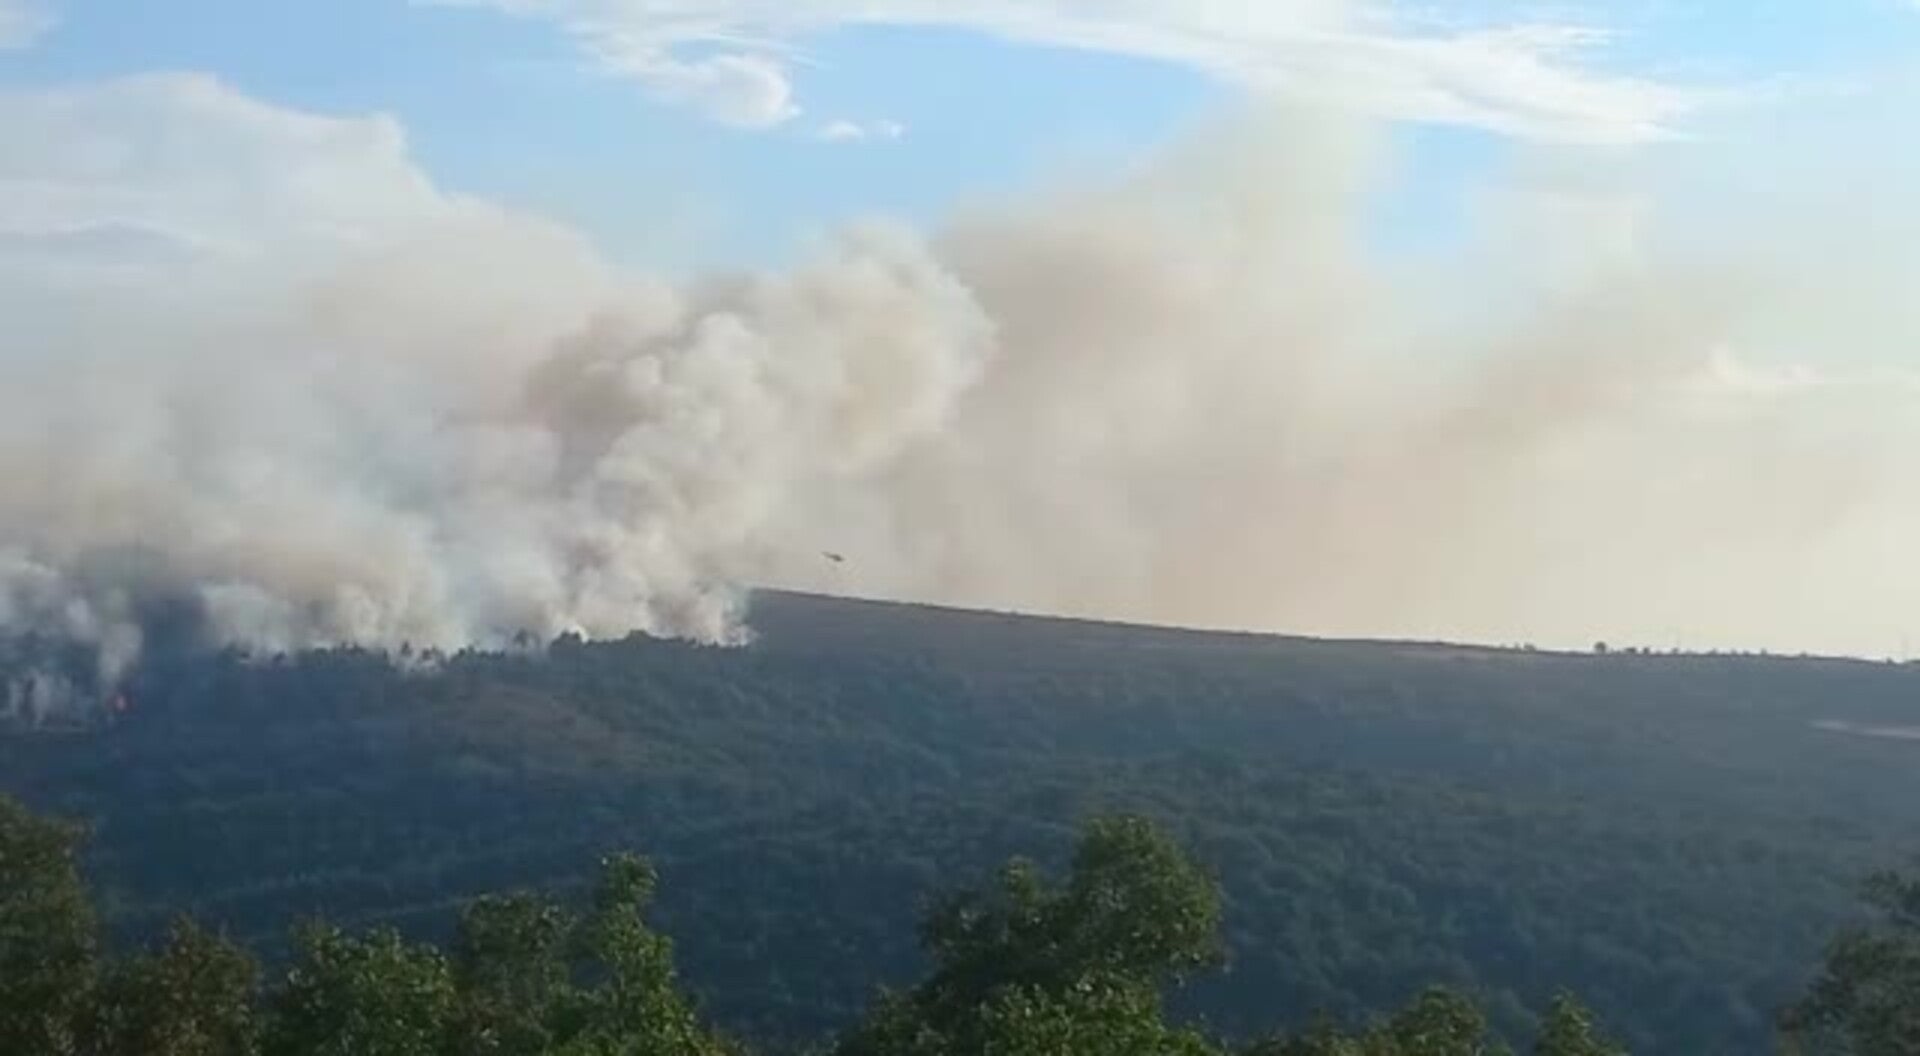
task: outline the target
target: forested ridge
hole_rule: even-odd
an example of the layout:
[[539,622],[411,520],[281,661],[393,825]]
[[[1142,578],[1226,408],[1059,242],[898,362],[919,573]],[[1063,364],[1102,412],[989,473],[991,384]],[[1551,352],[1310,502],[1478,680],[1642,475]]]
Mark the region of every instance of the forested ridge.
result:
[[487,892],[527,887],[581,899],[600,859],[623,847],[646,851],[662,880],[651,919],[675,940],[687,988],[712,1023],[765,1049],[817,1040],[861,1022],[876,984],[907,985],[935,963],[913,940],[925,898],[1026,852],[1057,868],[1085,818],[1123,811],[1153,818],[1220,882],[1224,967],[1172,995],[1171,1019],[1240,1042],[1314,1022],[1363,1023],[1440,984],[1470,996],[1496,1035],[1525,1044],[1566,986],[1634,1053],[1754,1053],[1772,1045],[1777,1013],[1807,986],[1830,934],[1852,920],[1857,879],[1920,846],[1920,744],[1859,731],[1920,725],[1920,672],[1909,666],[1760,657],[1578,655],[1204,634],[768,595],[756,601],[754,646],[722,650],[669,642],[559,643],[543,657],[459,656],[431,672],[406,673],[373,656],[336,651],[265,662],[158,655],[130,689],[131,709],[105,730],[0,735],[0,787],[40,810],[89,819],[96,830],[85,865],[119,941],[150,939],[183,910],[283,965],[289,921],[321,913],[350,931],[390,924],[414,939],[451,941],[460,905]]
[[[740,1056],[750,1048],[712,1028],[679,985],[673,943],[648,922],[658,873],[632,853],[606,857],[584,907],[528,891],[484,896],[464,906],[447,948],[409,940],[390,927],[355,934],[316,918],[296,928],[292,953],[269,980],[247,950],[187,917],[176,917],[163,939],[134,952],[101,951],[95,917],[75,864],[81,828],[37,818],[0,796],[0,1050],[19,1056]],[[1090,820],[1062,880],[1024,859],[1009,860],[988,887],[946,893],[923,914],[919,935],[931,967],[916,985],[877,994],[863,1017],[814,1051],[826,1056],[1510,1056],[1514,1052],[1469,995],[1431,986],[1397,1012],[1355,1025],[1321,1015],[1313,1025],[1237,1044],[1166,1016],[1165,994],[1220,963],[1220,896],[1213,880],[1147,819],[1122,816]],[[1864,889],[1878,919],[1836,937],[1817,982],[1779,1018],[1783,1054],[1906,1056],[1920,1040],[1920,881],[1889,873],[1875,876]],[[1626,1056],[1576,997],[1561,991],[1548,1002],[1529,1050],[1534,1056]]]

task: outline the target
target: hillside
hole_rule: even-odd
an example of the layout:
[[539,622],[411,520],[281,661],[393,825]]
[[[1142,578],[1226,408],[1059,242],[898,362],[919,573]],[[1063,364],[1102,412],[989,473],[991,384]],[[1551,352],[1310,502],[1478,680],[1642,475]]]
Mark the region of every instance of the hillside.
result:
[[662,871],[661,924],[678,941],[689,982],[723,1025],[772,1041],[812,1038],[849,1020],[875,986],[918,970],[912,923],[923,894],[976,878],[1010,853],[1065,854],[1076,821],[1099,810],[1138,809],[1160,818],[1224,883],[1233,971],[1184,996],[1184,1009],[1234,1033],[1395,1006],[1430,981],[1467,985],[1518,1035],[1557,985],[1574,986],[1641,1053],[1750,1053],[1764,1046],[1771,1011],[1800,985],[1864,871],[1920,849],[1920,742],[1890,734],[1920,726],[1920,668],[1825,660],[1553,654],[1194,633],[767,594],[755,600],[756,644],[733,651],[641,639],[611,644],[560,643],[544,659],[463,655],[435,674],[402,674],[366,654],[321,653],[259,666],[206,658],[155,664],[134,688],[135,708],[108,731],[0,735],[0,791],[97,821],[95,874],[122,929],[148,932],[173,908],[188,908],[270,949],[303,912],[441,932],[461,898],[507,885],[578,886],[613,845],[645,850]]

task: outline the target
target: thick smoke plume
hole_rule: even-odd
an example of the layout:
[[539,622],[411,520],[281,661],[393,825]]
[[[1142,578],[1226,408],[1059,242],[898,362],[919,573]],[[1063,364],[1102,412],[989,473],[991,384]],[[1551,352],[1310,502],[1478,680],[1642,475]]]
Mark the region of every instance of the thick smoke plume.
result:
[[1850,228],[1833,180],[1797,178],[1747,201],[1717,193],[1715,176],[1530,158],[1477,192],[1442,249],[1400,245],[1369,223],[1392,162],[1366,128],[1298,116],[1234,123],[1131,175],[1083,181],[960,214],[929,236],[879,225],[842,234],[790,270],[667,283],[624,275],[564,231],[416,185],[345,239],[309,231],[207,262],[135,229],[61,233],[108,242],[113,269],[0,246],[0,306],[16,309],[0,359],[0,630],[73,646],[88,658],[14,681],[0,706],[38,711],[63,692],[110,692],[164,612],[207,642],[266,652],[332,644],[443,649],[634,632],[739,641],[744,588],[763,583],[1077,614],[1311,632],[1577,642],[1594,638],[1887,652],[1920,606],[1920,579],[1902,563],[1920,524],[1920,383],[1891,357],[1920,335],[1900,296],[1917,275],[1911,195],[1890,179],[1872,226]]
[[71,359],[12,388],[1,470],[7,492],[0,566],[0,626],[87,642],[98,650],[98,683],[109,686],[137,654],[154,606],[185,604],[210,641],[268,651],[334,644],[441,649],[641,631],[723,641],[739,638],[738,589],[767,530],[810,489],[871,474],[948,419],[990,351],[990,327],[966,289],[909,237],[869,231],[788,275],[623,292],[619,309],[554,342],[493,349],[485,333],[387,334],[385,313],[404,331],[421,305],[337,287],[221,333],[199,333],[91,364]]

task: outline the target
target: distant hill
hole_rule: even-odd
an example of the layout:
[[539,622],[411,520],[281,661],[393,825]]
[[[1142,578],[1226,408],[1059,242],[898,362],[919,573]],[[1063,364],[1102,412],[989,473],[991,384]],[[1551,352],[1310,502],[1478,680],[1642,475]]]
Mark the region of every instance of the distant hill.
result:
[[1883,732],[1920,729],[1920,668],[1847,661],[1533,652],[1186,632],[764,593],[755,600],[753,646],[729,650],[642,639],[606,644],[558,643],[544,658],[464,655],[433,673],[401,673],[373,655],[335,651],[252,665],[233,658],[164,658],[135,681],[129,711],[100,730],[0,734],[0,791],[97,822],[95,874],[123,931],[149,931],[173,908],[192,909],[271,950],[290,922],[307,911],[438,932],[461,898],[507,885],[574,888],[614,845],[646,851],[662,868],[661,924],[677,939],[689,980],[724,1025],[773,1042],[814,1037],[854,1014],[876,984],[906,979],[918,965],[912,922],[922,896],[976,878],[1010,853],[1064,854],[1075,821],[1097,810],[1140,809],[1161,818],[1224,881],[1234,969],[1184,997],[1186,1011],[1234,1033],[1393,1006],[1430,981],[1470,986],[1518,1033],[1558,985],[1574,986],[1643,1055],[1763,1052],[1773,1008],[1797,990],[1865,870],[1920,851],[1920,741]]

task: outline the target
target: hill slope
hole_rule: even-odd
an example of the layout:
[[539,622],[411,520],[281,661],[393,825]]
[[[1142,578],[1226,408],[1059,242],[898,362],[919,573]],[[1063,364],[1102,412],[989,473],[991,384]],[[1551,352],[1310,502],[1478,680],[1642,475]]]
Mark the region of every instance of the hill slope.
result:
[[1920,669],[1820,660],[1565,655],[1194,633],[767,594],[755,601],[756,645],[731,651],[645,640],[599,645],[560,643],[545,659],[461,656],[433,675],[401,675],[371,656],[332,652],[255,667],[228,660],[181,661],[147,672],[126,720],[94,735],[0,735],[0,790],[98,821],[96,873],[123,928],[145,931],[173,908],[190,908],[268,946],[304,911],[437,930],[459,898],[505,885],[576,886],[606,849],[637,846],[661,864],[663,926],[678,938],[688,978],[723,1023],[770,1040],[807,1038],[846,1021],[877,983],[904,978],[916,965],[911,924],[918,901],[1017,852],[1064,853],[1072,823],[1092,810],[1143,809],[1163,819],[1225,883],[1233,972],[1185,996],[1185,1008],[1231,1033],[1393,1005],[1429,981],[1474,986],[1515,1031],[1559,984],[1575,987],[1643,1053],[1748,1053],[1765,1045],[1768,1015],[1810,968],[1863,870],[1920,848],[1920,742],[1869,733],[1920,726]]

